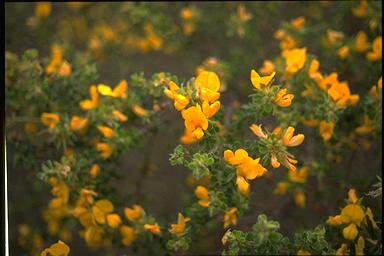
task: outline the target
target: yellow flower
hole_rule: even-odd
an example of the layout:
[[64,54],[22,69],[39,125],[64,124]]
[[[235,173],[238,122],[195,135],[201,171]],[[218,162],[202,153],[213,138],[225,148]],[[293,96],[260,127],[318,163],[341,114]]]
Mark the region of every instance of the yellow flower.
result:
[[88,122],[88,119],[79,117],[80,116],[74,116],[72,117],[70,123],[70,129],[73,131],[79,131],[83,129],[87,126]]
[[306,48],[295,48],[291,50],[287,50],[283,52],[283,57],[285,58],[286,62],[286,71],[288,75],[292,75],[299,71],[304,65],[304,64],[306,60]]
[[112,88],[108,86],[103,84],[99,84],[98,87],[97,87],[100,94],[106,96],[110,96],[116,98],[126,98],[127,96],[126,91],[127,87],[127,83],[126,80],[122,80],[112,91]]
[[293,136],[295,130],[292,126],[288,127],[283,136],[283,144],[287,146],[292,147],[300,145],[303,141],[305,137],[303,134],[299,134],[295,136]]
[[96,145],[96,149],[100,152],[100,156],[105,159],[109,158],[112,154],[112,150],[110,146],[106,143],[97,143]]
[[243,4],[239,4],[237,10],[237,16],[238,16],[240,21],[242,22],[246,22],[251,19],[252,19],[252,15],[249,13],[247,11],[244,5]]
[[268,76],[265,76],[261,77],[256,71],[252,69],[251,72],[251,81],[253,85],[256,89],[262,89],[262,87],[264,87],[268,86],[271,81],[274,77],[276,73],[277,72],[274,72]]
[[336,72],[332,72],[332,73],[320,80],[319,80],[318,84],[321,89],[325,91],[326,91],[332,86],[335,84],[339,83],[338,78],[338,74]]
[[330,44],[334,44],[344,38],[344,35],[341,31],[337,31],[329,29],[327,31],[327,36],[326,34],[327,40],[328,40]]
[[355,189],[350,189],[348,192],[348,199],[349,203],[356,204],[358,202],[358,198],[357,198]]
[[92,177],[95,177],[99,174],[100,170],[100,166],[97,164],[93,164],[89,171],[89,172]]
[[198,141],[192,133],[188,133],[186,132],[180,139],[181,143],[186,144],[192,144]]
[[368,4],[366,0],[361,0],[359,5],[357,7],[353,7],[352,9],[352,13],[357,17],[359,18],[363,18],[363,17],[367,16],[368,12]]
[[296,183],[305,183],[309,174],[309,168],[307,167],[302,167],[301,169],[297,171],[289,170],[288,175],[289,180]]
[[305,18],[302,16],[299,17],[291,21],[291,25],[297,30],[301,29],[305,22]]
[[141,206],[137,205],[133,205],[133,207],[131,208],[126,208],[124,209],[124,213],[127,219],[131,221],[135,221],[139,219],[143,216],[143,210]]
[[208,189],[203,186],[197,186],[195,190],[195,194],[198,199],[201,199],[198,202],[201,206],[206,207],[208,207],[210,203],[209,196],[209,194]]
[[358,225],[359,227],[360,225],[360,224],[364,219],[365,215],[363,210],[359,205],[355,204],[349,204],[343,208],[341,212],[341,218],[344,223],[353,223]]
[[279,91],[275,97],[274,102],[278,105],[282,107],[288,107],[290,106],[292,101],[294,97],[294,95],[292,94],[287,94],[287,89],[286,88],[279,90]]
[[45,70],[47,74],[52,74],[56,72],[57,70],[57,69],[62,61],[63,53],[63,48],[58,45],[53,45],[51,48],[51,60],[49,64],[46,68]]
[[202,111],[202,110],[199,104],[196,104],[196,106],[192,106],[182,111],[182,116],[185,121],[184,122],[186,129],[187,133],[191,133],[192,134],[194,138],[198,139],[202,138],[204,134],[203,130],[206,130],[208,127],[208,120]]
[[342,106],[351,105],[355,105],[359,100],[359,95],[355,94],[351,95],[348,84],[347,82],[339,82],[331,85],[331,86],[327,91],[333,101],[338,105],[344,107]]
[[275,154],[271,154],[271,164],[273,168],[279,168],[281,164],[280,163],[277,159],[276,155]]
[[329,216],[327,221],[326,222],[328,225],[335,226],[341,225],[343,222],[341,216],[342,215],[338,215],[334,216]]
[[90,93],[91,99],[89,100],[84,100],[80,102],[80,107],[84,110],[89,110],[97,107],[99,102],[98,101],[98,97],[97,88],[95,85],[91,85],[90,88]]
[[357,237],[358,233],[358,231],[356,225],[354,223],[350,223],[348,226],[343,229],[343,237],[348,240],[353,240]]
[[249,195],[250,189],[250,185],[243,177],[239,176],[237,176],[236,182],[238,190],[242,195],[247,196]]
[[134,105],[132,109],[135,114],[139,116],[143,116],[147,115],[147,111],[138,105]]
[[220,96],[219,90],[220,88],[220,80],[216,73],[215,72],[203,71],[197,77],[194,82],[195,83],[195,87],[198,91],[200,100],[204,101],[206,100],[210,103],[216,101]]
[[131,245],[134,240],[136,239],[135,230],[133,228],[126,225],[122,225],[120,228],[120,232],[123,238],[122,239],[122,243],[126,246],[127,246]]
[[88,246],[94,247],[98,247],[102,241],[104,232],[102,228],[97,226],[91,226],[87,227],[84,233],[84,238],[86,241]]
[[300,249],[297,253],[297,255],[311,255],[310,252],[306,251],[307,250]]
[[359,31],[356,36],[355,39],[354,49],[358,52],[363,52],[369,49],[370,47],[370,45],[368,41],[367,40],[367,35],[363,32],[365,31]]
[[266,75],[267,75],[267,76],[272,74],[275,70],[275,66],[272,61],[268,60],[264,60],[262,68],[259,70],[261,74]]
[[69,255],[70,249],[65,243],[60,240],[58,242],[53,244],[48,248],[41,252],[41,256],[49,256],[47,255],[56,256],[65,256]]
[[120,216],[117,214],[108,214],[106,217],[107,222],[108,226],[109,226],[114,229],[118,228],[120,225],[122,221],[121,220]]
[[327,141],[332,137],[334,129],[334,123],[332,121],[328,122],[327,122],[323,120],[320,123],[320,134],[324,141]]
[[267,171],[259,162],[260,158],[254,159],[250,157],[246,157],[242,162],[242,163],[238,165],[236,171],[237,175],[243,177],[248,180],[252,180],[258,177],[260,177],[264,175]]
[[261,127],[261,123],[260,125],[252,124],[250,127],[250,128],[256,136],[257,135],[259,138],[266,139],[268,138],[267,134],[264,133]]
[[61,65],[59,69],[59,75],[64,77],[72,75],[71,74],[71,65],[66,61],[64,61]]
[[41,122],[45,125],[49,127],[51,129],[55,128],[58,123],[60,120],[60,116],[58,114],[52,113],[42,113],[41,118]]
[[174,224],[171,224],[171,228],[170,232],[178,236],[182,235],[184,233],[186,226],[186,222],[190,221],[191,219],[188,217],[184,217],[180,212],[178,215],[178,223]]
[[231,225],[236,225],[237,223],[237,210],[239,210],[235,207],[232,207],[225,212],[224,217],[224,228],[226,228],[230,226]]
[[183,8],[182,8],[180,12],[180,14],[181,18],[185,20],[189,20],[193,18],[194,14],[192,10],[193,9],[191,9],[187,7]]
[[373,61],[380,60],[382,57],[382,37],[380,36],[378,37],[376,37],[372,43],[372,51],[367,53],[366,57],[367,57],[368,60]]
[[128,119],[128,117],[119,111],[117,110],[113,110],[112,115],[113,113],[113,116],[119,120],[121,122],[126,122]]
[[370,208],[368,206],[366,210],[366,215],[367,215],[374,229],[379,229],[379,228],[374,220],[373,214]]
[[95,203],[92,207],[92,213],[94,218],[98,223],[103,224],[106,222],[106,217],[109,213],[113,212],[114,207],[112,203],[108,200],[107,199],[103,199],[95,202]]
[[219,101],[215,101],[214,103],[210,104],[209,103],[207,100],[205,100],[202,105],[202,110],[204,114],[207,118],[209,118],[216,114],[219,109],[221,105]]
[[35,134],[38,130],[38,129],[35,123],[31,122],[27,122],[24,127],[25,132],[29,134]]
[[345,59],[349,54],[349,48],[348,46],[344,46],[340,48],[339,48],[337,53],[338,55],[341,59]]
[[190,100],[188,97],[178,93],[176,92],[178,91],[180,87],[175,83],[172,81],[170,81],[168,85],[169,87],[169,89],[165,89],[164,92],[167,97],[174,100],[174,104],[175,108],[179,111],[183,110],[190,102]]
[[110,127],[98,125],[97,127],[99,131],[103,134],[104,137],[109,138],[113,136],[114,134],[114,133],[113,129],[109,128]]
[[283,154],[280,158],[280,162],[286,167],[290,170],[296,170],[296,168],[294,164],[298,163],[296,162],[298,161],[293,158],[292,158],[285,154]]
[[382,78],[381,76],[378,82],[378,84],[376,87],[375,85],[371,87],[370,93],[374,98],[379,99],[381,97],[382,93],[381,90],[382,92]]
[[154,234],[160,234],[161,232],[160,226],[156,223],[154,224],[145,224],[144,227],[145,230],[148,230]]
[[301,191],[295,191],[294,196],[294,200],[297,206],[300,206],[298,207],[303,208],[305,205],[306,199],[305,194]]
[[320,83],[323,79],[322,75],[319,71],[318,73],[319,66],[320,64],[318,60],[314,59],[313,59],[310,64],[310,65],[308,69],[308,75],[318,83]]
[[229,150],[225,150],[224,153],[224,158],[229,164],[233,165],[237,165],[243,162],[244,159],[248,157],[248,153],[243,149],[237,149],[234,154],[233,151]]
[[287,192],[288,188],[288,184],[289,185],[287,182],[279,182],[273,192],[274,194],[279,195],[283,195]]
[[347,244],[343,243],[340,248],[336,251],[336,256],[345,256],[349,255]]
[[280,43],[280,48],[282,51],[289,50],[290,50],[296,47],[297,43],[295,39],[290,36],[285,36],[281,42]]
[[52,7],[50,2],[37,2],[35,8],[35,16],[41,18],[45,18],[49,16],[51,12]]
[[357,243],[355,245],[355,255],[364,255],[364,251],[365,243],[364,238],[361,236],[359,236]]

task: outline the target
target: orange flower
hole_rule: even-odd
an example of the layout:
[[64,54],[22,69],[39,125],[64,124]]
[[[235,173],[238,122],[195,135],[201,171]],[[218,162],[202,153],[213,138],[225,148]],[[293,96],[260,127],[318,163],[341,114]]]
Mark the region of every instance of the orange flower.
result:
[[303,134],[299,134],[295,136],[293,136],[295,130],[292,126],[288,127],[283,137],[283,144],[287,146],[292,147],[300,145],[303,141],[305,137]]
[[88,120],[86,118],[82,118],[78,116],[74,116],[71,118],[70,125],[70,129],[73,131],[79,131],[85,128],[88,123]]
[[41,118],[41,122],[45,125],[49,127],[51,129],[55,128],[58,123],[60,120],[60,116],[58,114],[52,113],[42,113]]
[[279,91],[275,97],[274,102],[278,105],[282,107],[288,107],[290,106],[292,101],[294,97],[294,95],[292,94],[287,94],[287,89],[286,88],[279,90]]
[[95,85],[91,85],[90,88],[90,93],[91,99],[89,100],[84,100],[80,102],[80,107],[84,110],[89,110],[97,107],[99,103],[98,101],[98,97],[97,88]]
[[210,203],[209,196],[209,194],[208,189],[203,186],[197,186],[195,190],[195,193],[196,197],[200,199],[198,202],[201,206],[206,207],[208,207]]

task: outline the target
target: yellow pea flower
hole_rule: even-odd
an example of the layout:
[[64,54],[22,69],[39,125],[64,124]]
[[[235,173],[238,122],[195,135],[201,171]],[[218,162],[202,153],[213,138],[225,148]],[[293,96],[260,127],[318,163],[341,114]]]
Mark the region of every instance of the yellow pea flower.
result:
[[122,222],[120,216],[117,214],[109,214],[106,216],[106,220],[108,225],[109,226],[114,229],[118,228]]
[[357,198],[355,189],[350,189],[348,192],[348,199],[349,203],[356,204],[358,202],[358,198]]
[[350,223],[348,226],[343,229],[343,237],[348,240],[353,240],[357,237],[358,233],[358,231],[356,225],[354,223]]
[[268,60],[264,60],[263,63],[263,65],[261,69],[259,70],[261,74],[265,75],[267,76],[272,74],[275,70],[275,66],[272,61]]
[[195,83],[195,87],[199,93],[199,99],[203,101],[207,100],[209,103],[214,102],[220,97],[219,88],[220,90],[220,80],[216,73],[214,72],[206,71],[202,71],[196,78],[194,82]]
[[305,183],[309,174],[309,168],[307,167],[303,167],[299,169],[301,170],[296,171],[290,170],[288,172],[288,177],[290,181],[297,183]]
[[248,154],[246,150],[242,149],[237,149],[234,154],[232,150],[225,150],[224,153],[224,158],[226,161],[227,162],[232,165],[238,165],[242,163],[248,156]]
[[180,88],[175,82],[171,81],[168,84],[169,89],[165,89],[164,92],[165,95],[169,98],[173,100],[174,100],[174,104],[175,108],[179,111],[183,110],[190,102],[190,100],[188,97],[178,93],[177,92]]
[[364,255],[365,240],[364,239],[362,236],[359,236],[357,243],[355,245],[355,255]]
[[112,150],[110,146],[106,143],[97,143],[96,145],[96,149],[100,152],[100,156],[105,159],[109,158],[112,154]]
[[170,232],[178,236],[182,235],[185,231],[186,226],[186,222],[190,221],[191,219],[188,217],[184,217],[180,212],[178,215],[178,223],[174,224],[171,224],[171,227]]
[[113,129],[109,128],[110,127],[98,125],[97,127],[99,131],[103,134],[104,137],[109,138],[113,136],[114,134],[114,133]]
[[326,222],[328,225],[335,226],[341,225],[343,222],[341,216],[342,215],[338,215],[334,216],[329,216],[327,221]]
[[66,61],[64,61],[61,65],[59,69],[59,75],[63,77],[69,76],[71,75],[71,71],[72,71],[70,63]]
[[202,111],[202,110],[199,104],[196,104],[196,106],[192,106],[182,111],[182,116],[185,121],[184,122],[187,132],[187,133],[191,133],[196,139],[200,139],[204,134],[203,130],[206,130],[208,127],[208,120]]
[[58,124],[60,120],[60,116],[58,114],[52,113],[42,113],[41,118],[41,122],[45,125],[49,127],[51,129],[55,128],[57,124]]
[[289,184],[286,182],[279,182],[273,192],[274,194],[279,195],[283,195],[287,192]]
[[268,135],[264,133],[261,127],[261,123],[260,125],[252,124],[250,127],[250,128],[254,134],[260,138],[265,139],[269,138],[268,137]]
[[224,217],[224,228],[226,228],[230,226],[231,225],[236,225],[237,223],[237,210],[239,210],[235,207],[232,207],[225,212]]
[[286,61],[286,71],[288,75],[292,75],[299,71],[304,65],[306,60],[306,48],[295,48],[291,50],[282,51],[284,52],[282,54]]
[[368,4],[366,0],[361,0],[358,6],[352,8],[352,12],[355,16],[359,18],[363,18],[363,17],[367,16],[368,12]]
[[278,105],[282,107],[288,107],[290,106],[292,101],[294,97],[294,95],[292,94],[287,94],[287,89],[286,88],[279,90],[279,91],[275,97],[274,102]]
[[253,159],[250,157],[248,157],[244,159],[240,165],[238,165],[236,171],[237,175],[245,178],[248,180],[252,180],[258,177],[260,177],[264,175],[267,171],[259,162],[261,158]]
[[114,207],[112,203],[108,200],[106,199],[103,199],[96,201],[94,205],[92,207],[92,211],[93,217],[98,223],[103,224],[106,222],[106,217],[109,213],[113,212]]
[[321,73],[319,72],[318,71],[320,64],[318,60],[314,59],[313,59],[310,64],[310,65],[308,69],[308,75],[314,80],[318,83],[320,83],[323,79],[323,77]]
[[96,108],[98,105],[99,104],[98,99],[97,87],[95,85],[91,85],[89,90],[91,98],[90,100],[84,100],[80,102],[80,107],[84,110],[88,110]]
[[137,105],[134,105],[132,109],[135,114],[139,116],[143,116],[147,115],[147,111],[140,106],[136,104]]
[[250,185],[243,177],[239,176],[238,176],[236,180],[236,182],[237,188],[240,193],[245,196],[248,196],[250,191]]
[[103,239],[103,236],[104,232],[102,228],[97,226],[90,226],[88,227],[87,227],[84,233],[84,238],[88,246],[95,247],[97,248],[99,246]]
[[218,101],[213,102],[215,103],[209,104],[210,103],[206,100],[205,100],[202,105],[202,110],[204,114],[207,118],[209,118],[216,114],[219,109],[221,105],[222,104]]
[[301,255],[302,256],[307,255],[311,255],[311,253],[305,250],[301,249],[297,252],[296,256],[297,254],[298,256]]
[[128,119],[128,117],[119,111],[117,110],[113,110],[112,112],[113,116],[119,120],[121,122],[126,122]]
[[261,77],[253,68],[251,71],[251,77],[250,77],[252,84],[255,88],[260,90],[264,88],[261,87],[267,87],[274,77],[276,73],[277,72],[274,72],[268,76],[265,76]]
[[366,215],[367,215],[374,229],[380,229],[377,225],[374,219],[373,214],[370,208],[368,206],[366,210]]
[[367,57],[368,60],[373,61],[380,60],[382,57],[382,37],[380,36],[378,37],[376,37],[372,43],[372,51],[367,53],[366,57]]
[[326,91],[332,86],[335,84],[339,83],[338,78],[338,74],[336,72],[332,72],[332,73],[322,79],[318,82],[319,87],[323,90]]
[[296,40],[292,37],[288,35],[284,37],[280,43],[280,45],[279,45],[281,50],[283,51],[288,50],[295,48],[297,44]]
[[76,115],[72,117],[70,123],[70,129],[73,131],[79,131],[83,129],[87,126],[88,122],[88,119],[86,118],[82,118]]
[[331,86],[327,91],[332,100],[338,105],[344,107],[342,106],[351,105],[355,105],[359,100],[359,95],[355,94],[351,95],[349,87],[347,82],[339,82],[331,85]]
[[324,141],[328,141],[332,136],[333,135],[334,127],[335,126],[333,122],[332,121],[328,122],[327,122],[323,120],[320,123],[320,134]]
[[206,207],[208,207],[210,203],[209,197],[209,193],[207,188],[203,186],[197,186],[195,190],[195,194],[198,199],[201,199],[198,202],[201,206]]
[[156,223],[154,224],[145,224],[144,227],[145,230],[148,230],[154,234],[160,234],[161,232],[160,226]]
[[49,248],[45,249],[41,252],[41,256],[49,256],[47,255],[56,256],[65,256],[69,255],[70,250],[69,246],[60,240],[56,243],[52,244]]
[[136,236],[134,228],[130,227],[126,225],[122,225],[120,228],[120,232],[122,236],[122,243],[126,246],[127,246],[131,245],[136,238]]
[[185,7],[181,9],[180,13],[180,17],[185,20],[189,20],[193,18],[194,14],[191,8]]
[[345,59],[349,54],[349,48],[348,46],[344,46],[340,48],[339,48],[337,52],[337,53],[340,58],[341,59]]
[[336,251],[336,256],[345,256],[349,255],[349,252],[347,244],[343,243],[340,248]]
[[127,219],[131,221],[135,221],[139,219],[143,216],[143,210],[141,206],[135,204],[132,208],[126,208],[124,209],[124,213]]
[[301,16],[297,18],[292,20],[291,22],[291,26],[292,25],[294,29],[298,30],[302,28],[305,22],[305,18],[302,16]]
[[370,47],[370,45],[368,41],[367,40],[367,36],[364,31],[359,31],[356,36],[355,39],[354,49],[358,52],[363,52],[369,49]]
[[300,206],[298,207],[303,208],[305,206],[306,198],[305,194],[301,191],[295,191],[294,196],[294,200],[297,206]]
[[180,141],[184,144],[192,144],[198,141],[198,139],[196,139],[194,135],[191,133],[186,132],[180,139]]
[[271,164],[273,168],[279,168],[281,164],[280,163],[277,159],[276,155],[275,154],[271,154],[271,158],[270,161],[271,159]]
[[365,215],[363,210],[359,205],[355,204],[349,204],[343,208],[341,212],[341,218],[344,224],[345,223],[353,223],[359,226],[360,226],[360,224],[364,219]]
[[37,2],[35,8],[35,16],[39,18],[45,18],[49,16],[51,12],[52,7],[50,2]]
[[100,170],[100,166],[97,164],[93,164],[89,171],[89,172],[92,177],[95,177],[99,174]]
[[288,127],[283,136],[283,138],[282,140],[284,145],[291,147],[297,146],[301,144],[304,140],[305,136],[303,134],[299,134],[295,136],[293,136],[295,130],[292,126]]
[[112,88],[108,86],[103,84],[99,84],[98,87],[97,87],[100,94],[106,96],[110,96],[116,98],[126,98],[127,96],[126,91],[127,87],[127,83],[126,80],[122,80],[112,91]]

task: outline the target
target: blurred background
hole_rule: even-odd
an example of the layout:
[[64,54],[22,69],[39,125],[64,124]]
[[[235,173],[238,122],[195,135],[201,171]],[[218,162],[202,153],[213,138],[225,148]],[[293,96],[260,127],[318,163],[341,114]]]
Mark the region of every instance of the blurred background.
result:
[[[196,75],[199,68],[211,69],[219,74],[223,85],[222,104],[244,103],[252,90],[249,75],[251,69],[260,69],[266,59],[272,60],[279,55],[283,47],[275,34],[277,30],[286,27],[295,19],[301,16],[305,18],[305,29],[298,34],[296,39],[297,45],[306,47],[311,54],[317,55],[324,73],[337,71],[342,80],[348,80],[352,92],[357,93],[365,92],[377,81],[378,73],[372,72],[368,76],[362,71],[373,67],[369,64],[349,65],[358,59],[339,60],[336,47],[327,47],[325,43],[330,30],[342,32],[345,42],[351,41],[360,30],[365,30],[370,41],[381,32],[381,1],[370,2],[370,15],[363,18],[356,16],[353,11],[361,3],[357,1],[318,1],[314,2],[275,1],[271,2],[163,2],[145,3],[141,2],[85,3],[76,2],[60,3],[5,3],[5,51],[19,55],[29,48],[37,49],[41,57],[50,56],[52,44],[63,45],[68,60],[74,60],[78,54],[96,63],[98,82],[114,85],[136,72],[143,72],[147,77],[156,72],[169,72],[184,80]],[[311,179],[305,184],[307,201],[304,209],[297,207],[291,195],[278,196],[273,193],[277,182],[286,174],[275,172],[253,185],[249,213],[240,220],[236,228],[247,231],[256,220],[257,215],[264,213],[270,218],[281,222],[281,232],[290,235],[299,228],[312,228],[336,212],[345,197],[347,189],[353,186],[357,191],[368,192],[381,171],[381,140],[374,141],[368,151],[360,147],[345,151],[339,164],[344,170],[338,175],[325,175]],[[193,200],[194,187],[189,185],[190,171],[179,166],[170,166],[168,159],[173,150],[179,143],[176,133],[182,135],[183,125],[176,110],[171,110],[166,117],[165,123],[170,123],[169,128],[154,135],[149,144],[133,150],[119,160],[121,165],[115,167],[124,178],[114,180],[111,185],[123,194],[129,194],[127,205],[139,201],[144,209],[160,220],[168,221]],[[30,255],[18,241],[21,224],[26,224],[41,233],[43,238],[50,239],[46,234],[44,221],[41,214],[51,196],[49,192],[50,187],[35,177],[42,163],[48,159],[47,155],[36,152],[24,141],[7,129],[7,140],[10,236],[11,255]],[[223,231],[217,226],[207,226],[203,239],[190,250],[191,254],[220,254]],[[300,158],[304,163],[317,159],[324,149],[318,146],[318,131],[304,127],[299,129],[306,135],[306,142],[301,149]],[[72,232],[71,251],[73,255],[86,255],[91,253],[76,232]],[[381,203],[368,197],[364,203],[375,206],[375,210],[381,212]],[[86,93],[90,84],[78,82],[75,86]],[[17,111],[17,106],[7,115],[23,117],[22,111]],[[14,152],[24,152],[28,160],[19,160]],[[143,161],[149,162],[144,179],[141,169]],[[110,255],[126,253],[125,248]],[[102,250],[91,255],[107,255]],[[338,170],[326,170],[331,173]]]

